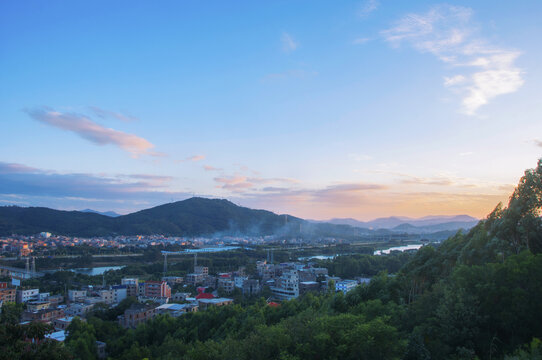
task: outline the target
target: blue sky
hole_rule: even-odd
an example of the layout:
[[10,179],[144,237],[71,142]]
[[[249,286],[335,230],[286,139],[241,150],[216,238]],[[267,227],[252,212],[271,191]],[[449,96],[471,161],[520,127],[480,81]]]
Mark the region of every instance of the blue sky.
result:
[[455,1],[450,3],[373,1],[176,2],[112,1],[75,2],[65,1],[1,2],[0,10],[0,204],[128,212],[195,195],[226,198],[243,205],[310,218],[352,217],[362,220],[391,215],[470,214],[481,218],[500,201],[505,201],[525,169],[534,167],[542,152],[542,96],[540,2]]

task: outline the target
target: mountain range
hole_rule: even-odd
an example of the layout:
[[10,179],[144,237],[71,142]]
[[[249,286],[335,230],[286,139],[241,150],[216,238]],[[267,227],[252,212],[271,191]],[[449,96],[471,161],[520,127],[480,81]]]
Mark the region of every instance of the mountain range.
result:
[[[397,233],[422,234],[441,234],[446,237],[460,229],[468,229],[476,223],[476,219],[463,215],[452,217],[428,217],[420,219],[401,218],[397,217],[378,219],[366,223],[351,219],[333,219],[327,222],[317,222],[304,220],[290,215],[280,215],[264,210],[256,210],[239,206],[227,200],[194,197],[186,200],[166,204],[125,215],[119,215],[113,212],[100,213],[94,210],[72,211],[57,210],[41,207],[24,207],[10,206],[0,207],[0,235],[23,234],[33,234],[45,231],[60,235],[75,236],[140,235],[160,234],[172,236],[227,235],[243,234],[248,235],[279,235],[296,236],[301,235],[325,237],[342,237],[346,238],[375,235],[379,236]],[[435,235],[426,238],[440,237],[442,235]]]
[[479,219],[466,215],[457,215],[449,216],[443,215],[441,216],[428,216],[420,218],[414,218],[398,216],[379,218],[365,222],[360,221],[350,218],[335,218],[324,222],[335,224],[351,225],[349,226],[371,229],[386,229],[395,232],[405,232],[413,234],[420,234],[452,230],[465,229],[469,229],[473,227],[478,223]]

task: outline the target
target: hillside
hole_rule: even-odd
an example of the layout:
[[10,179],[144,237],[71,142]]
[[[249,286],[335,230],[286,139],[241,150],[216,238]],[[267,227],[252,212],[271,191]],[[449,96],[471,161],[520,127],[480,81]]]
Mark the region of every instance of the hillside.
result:
[[232,234],[236,233],[269,235],[296,225],[302,220],[288,215],[288,226],[285,227],[287,217],[262,210],[255,210],[238,206],[226,200],[199,198],[192,198],[186,200],[162,205],[123,216],[113,217],[88,212],[55,210],[46,208],[32,207],[24,208],[11,206],[7,207],[0,207],[0,235],[8,235],[13,233],[20,234],[30,234],[46,231],[56,234],[72,236],[100,236],[120,234],[130,235],[143,234],[162,234],[176,236],[184,236],[207,235],[222,232]]

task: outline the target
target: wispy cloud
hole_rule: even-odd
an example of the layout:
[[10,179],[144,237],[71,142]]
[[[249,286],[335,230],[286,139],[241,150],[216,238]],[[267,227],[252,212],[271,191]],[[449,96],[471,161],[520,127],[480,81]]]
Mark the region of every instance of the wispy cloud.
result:
[[298,183],[298,180],[289,178],[273,178],[253,177],[241,175],[237,175],[230,176],[223,176],[215,177],[214,180],[217,184],[218,182],[217,188],[220,188],[234,192],[239,193],[248,191],[250,189],[254,189],[258,187],[266,185],[279,184],[294,184]]
[[101,118],[113,118],[126,122],[130,122],[138,120],[137,118],[132,116],[123,114],[119,112],[117,112],[106,110],[96,106],[89,106],[88,108],[97,116]]
[[291,35],[285,32],[284,32],[281,37],[282,47],[283,51],[287,52],[291,52],[296,50],[297,49],[299,44],[295,41]]
[[209,165],[204,165],[203,167],[205,171],[219,171],[223,170],[221,168],[217,168]]
[[353,153],[348,154],[348,156],[349,158],[357,162],[372,160],[373,158],[372,156],[365,154]]
[[203,160],[207,157],[204,155],[195,155],[193,156],[192,156],[186,159],[188,161],[196,162],[199,161]]
[[371,40],[370,38],[362,37],[361,38],[357,38],[352,41],[353,44],[357,45],[361,45],[366,43],[370,41]]
[[360,6],[358,12],[358,16],[362,18],[363,18],[367,17],[370,13],[374,12],[378,8],[380,4],[378,0],[365,0]]
[[194,155],[186,158],[184,159],[174,161],[178,163],[187,162],[197,162],[205,159],[207,157],[204,155],[199,154],[201,155]]
[[60,129],[74,133],[91,142],[98,145],[115,145],[128,152],[135,157],[142,155],[161,156],[164,154],[151,151],[154,145],[144,138],[102,126],[85,115],[74,113],[63,113],[47,107],[38,107],[40,108],[25,109],[24,111],[32,118],[45,124],[53,126]]
[[254,184],[248,180],[248,178],[244,176],[230,176],[226,177],[215,177],[213,180],[219,184],[217,187],[235,192],[241,192],[254,186]]
[[462,98],[462,112],[468,115],[474,115],[478,109],[499,95],[516,92],[524,83],[522,70],[515,65],[515,61],[520,56],[520,52],[491,45],[478,34],[472,20],[473,11],[469,8],[446,5],[439,5],[431,8],[427,13],[419,14],[409,14],[399,20],[394,27],[381,32],[385,39],[396,47],[404,42],[411,44],[418,51],[434,54],[437,58],[461,73],[444,78],[444,86],[453,87]]
[[[173,177],[150,174],[130,174],[102,175],[79,173],[59,173],[18,164],[0,162],[0,198],[8,200],[14,196],[20,201],[29,200],[35,205],[39,205],[35,201],[48,200],[62,207],[74,204],[74,200],[99,201],[106,203],[119,202],[133,209],[138,208],[137,204],[157,205],[173,200],[179,200],[190,197],[190,193],[171,191],[169,184]],[[49,206],[45,201],[42,205]]]

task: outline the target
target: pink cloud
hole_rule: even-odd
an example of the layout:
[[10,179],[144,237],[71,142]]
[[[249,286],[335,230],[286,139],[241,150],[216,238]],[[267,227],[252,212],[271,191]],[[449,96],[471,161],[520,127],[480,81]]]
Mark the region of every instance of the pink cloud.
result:
[[64,130],[72,132],[89,141],[98,145],[115,145],[137,157],[141,155],[150,155],[152,156],[161,154],[149,151],[155,146],[144,138],[105,127],[94,122],[90,118],[80,114],[72,113],[62,113],[46,107],[30,109],[24,111],[34,119],[41,122],[58,128]]
[[221,168],[217,168],[212,166],[206,165],[203,166],[205,171],[218,171],[222,170]]
[[229,177],[218,177],[214,178],[215,182],[220,183],[219,188],[230,190],[236,192],[241,192],[245,190],[249,189],[253,187],[253,183],[248,181],[247,177],[243,176],[233,176]]
[[188,162],[197,162],[205,159],[207,157],[204,155],[194,155],[192,156],[191,156],[181,160],[176,160],[175,162],[179,163]]

